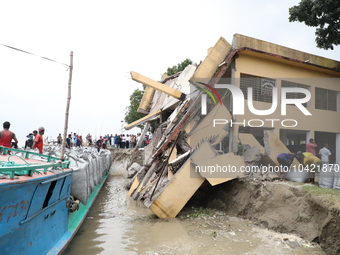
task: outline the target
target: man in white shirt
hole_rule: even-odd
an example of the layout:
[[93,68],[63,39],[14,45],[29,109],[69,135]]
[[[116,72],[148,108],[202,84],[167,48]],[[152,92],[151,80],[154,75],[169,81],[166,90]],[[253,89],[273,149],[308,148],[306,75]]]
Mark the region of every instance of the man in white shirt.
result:
[[319,150],[319,154],[321,157],[321,163],[324,164],[329,164],[329,160],[331,153],[329,149],[328,150],[328,145],[329,144],[325,143],[323,148]]
[[126,147],[126,148],[130,148],[130,140],[131,142],[130,136],[128,133],[125,139]]

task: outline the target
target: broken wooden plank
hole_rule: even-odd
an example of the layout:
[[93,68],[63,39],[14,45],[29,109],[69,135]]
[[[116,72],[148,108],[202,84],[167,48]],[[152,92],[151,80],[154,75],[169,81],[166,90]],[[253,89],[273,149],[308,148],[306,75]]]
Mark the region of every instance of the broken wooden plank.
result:
[[127,194],[127,196],[131,196],[131,195],[136,189],[139,185],[139,183],[138,178],[134,178],[134,180]]
[[157,111],[151,114],[145,116],[131,123],[124,127],[124,129],[129,130],[138,125],[142,124],[152,118],[160,115],[163,112],[160,110]]
[[149,114],[150,112],[151,104],[155,91],[155,89],[151,87],[147,86],[146,86],[141,100],[139,106],[137,110],[137,112],[145,114]]
[[180,91],[167,86],[159,82],[153,80],[140,74],[133,71],[130,72],[130,73],[133,80],[145,84],[143,85],[149,86],[153,88],[163,92],[169,95],[182,101],[185,100],[186,96],[187,95]]

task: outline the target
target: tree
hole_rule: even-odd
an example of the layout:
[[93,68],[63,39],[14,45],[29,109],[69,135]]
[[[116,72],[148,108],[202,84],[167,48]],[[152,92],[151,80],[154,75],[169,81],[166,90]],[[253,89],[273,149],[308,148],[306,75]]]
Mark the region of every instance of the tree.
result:
[[289,15],[290,13],[289,21],[292,22],[296,21],[300,22],[304,22],[308,26],[317,27],[315,32],[316,38],[315,40],[318,48],[326,49],[334,49],[333,45],[340,45],[340,0],[301,0],[299,5],[289,8]]
[[[126,108],[125,119],[124,117],[125,122],[129,124],[145,116],[146,115],[138,112],[137,113],[138,108],[143,96],[144,92],[144,91],[137,89],[130,95],[130,105]],[[138,127],[142,129],[143,127],[143,125],[137,125]]]
[[167,70],[166,74],[169,76],[173,75],[184,70],[189,64],[192,64],[192,61],[190,59],[186,59],[180,63],[177,64],[177,66],[173,66],[171,69],[170,66]]

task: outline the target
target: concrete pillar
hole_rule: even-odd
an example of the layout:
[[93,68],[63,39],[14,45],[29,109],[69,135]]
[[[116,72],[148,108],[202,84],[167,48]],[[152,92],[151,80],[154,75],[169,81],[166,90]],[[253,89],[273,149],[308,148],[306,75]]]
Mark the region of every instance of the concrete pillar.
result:
[[[233,128],[232,141],[231,147],[232,145],[232,151],[230,151],[236,153],[238,151],[238,147],[239,139],[238,140],[239,132],[239,125],[235,125],[234,130]],[[229,137],[231,137],[230,135]]]
[[311,139],[311,138],[315,139],[315,137],[314,130],[310,130],[312,131],[307,131],[306,134],[306,144],[309,143],[309,139]]
[[[312,131],[307,131],[306,134],[306,146],[309,142],[309,139],[311,138],[315,138],[313,136],[314,132]],[[306,148],[303,150],[306,151]]]
[[274,134],[278,137],[280,137],[280,129],[276,127],[269,129],[270,130],[273,132],[274,132]]
[[[232,152],[234,152],[234,148],[235,138],[234,140],[235,134],[235,125],[232,125],[229,130],[229,153]],[[234,67],[232,67],[231,72],[231,84],[233,84],[240,88],[240,78],[238,79],[236,79],[236,72]],[[232,120],[234,121],[236,120],[236,116],[233,113],[233,98],[234,97],[230,96],[230,101],[229,110],[232,114]],[[238,125],[237,127],[237,132],[238,130]]]
[[285,146],[289,145],[287,143],[287,131],[285,130],[280,130],[279,135],[280,140],[285,144],[283,145],[287,145]]
[[335,159],[335,163],[340,163],[340,133],[337,133],[336,136],[335,142],[336,152]]

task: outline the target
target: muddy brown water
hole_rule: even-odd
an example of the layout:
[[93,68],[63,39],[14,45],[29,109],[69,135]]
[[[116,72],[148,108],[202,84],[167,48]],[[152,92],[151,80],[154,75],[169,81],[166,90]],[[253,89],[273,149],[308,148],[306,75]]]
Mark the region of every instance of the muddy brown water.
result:
[[275,254],[314,255],[325,254],[319,246],[305,241],[294,235],[277,233],[256,225],[250,221],[234,217],[230,217],[221,211],[209,210],[209,214],[201,213],[198,217],[193,213],[196,209],[188,208],[176,218],[166,219],[159,219],[147,208],[126,196],[126,190],[122,187],[129,181],[119,176],[111,175],[91,209],[84,223],[75,237],[65,251],[63,255],[93,255],[97,254],[106,255],[136,255],[185,254],[189,255],[202,254],[253,254],[270,255]]

